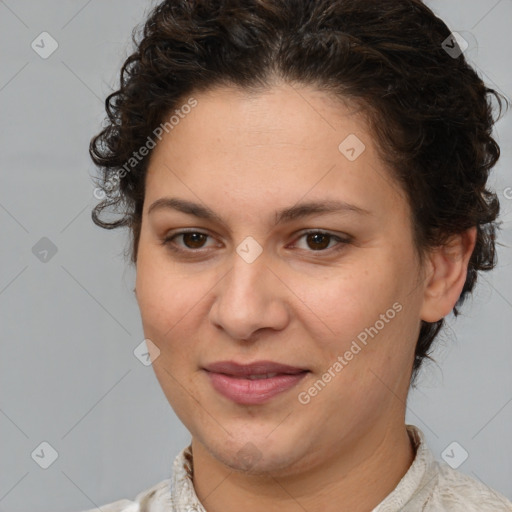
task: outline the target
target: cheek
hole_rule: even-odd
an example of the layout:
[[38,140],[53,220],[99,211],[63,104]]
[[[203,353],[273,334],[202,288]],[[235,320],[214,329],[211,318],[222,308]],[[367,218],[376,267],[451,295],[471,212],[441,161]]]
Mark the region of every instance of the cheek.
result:
[[194,391],[193,372],[195,368],[191,366],[190,356],[194,333],[194,326],[201,307],[200,297],[204,295],[197,285],[198,279],[177,271],[167,258],[163,257],[161,251],[145,246],[141,246],[138,258],[136,280],[137,300],[143,324],[144,336],[157,346],[158,354],[152,365],[154,372],[167,399],[183,422],[190,421],[185,417],[180,416],[188,411],[187,404],[191,396],[183,390]]
[[348,263],[339,268],[329,270],[329,276],[319,279],[318,276],[290,275],[288,282],[295,295],[301,300],[297,303],[303,322],[310,327],[317,324],[318,328],[313,339],[331,340],[333,347],[354,338],[366,328],[370,327],[398,301],[403,294],[395,268],[381,264],[380,261],[361,260],[360,262]]
[[184,272],[172,263],[170,259],[165,257],[165,253],[161,250],[141,247],[137,264],[136,282],[137,298],[143,324],[148,330],[161,336],[166,334],[170,335],[174,330],[174,326],[194,308],[200,306],[200,300],[204,295],[202,287],[198,285],[201,281],[198,277]]
[[402,378],[402,373],[411,367],[418,324],[418,298],[408,285],[415,277],[414,270],[405,264],[401,267],[394,262],[380,267],[376,264],[365,271],[362,267],[358,272],[353,268],[351,274],[334,281],[334,285],[320,287],[314,292],[317,299],[315,312],[322,322],[315,321],[319,328],[317,333],[310,332],[312,340],[323,340],[317,344],[323,355],[323,363],[328,369],[342,356],[343,370],[337,372],[337,380],[349,389],[371,389],[380,376],[384,382],[392,382]]

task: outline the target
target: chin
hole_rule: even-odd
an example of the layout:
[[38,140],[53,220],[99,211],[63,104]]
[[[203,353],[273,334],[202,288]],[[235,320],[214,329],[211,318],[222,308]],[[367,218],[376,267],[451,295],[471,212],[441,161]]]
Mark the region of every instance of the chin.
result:
[[304,439],[305,436],[300,436],[294,441],[294,436],[283,430],[278,437],[276,432],[269,436],[269,430],[249,434],[247,430],[240,429],[238,435],[230,436],[226,439],[216,439],[201,441],[212,456],[217,460],[234,471],[257,476],[283,476],[293,473],[303,467],[307,467],[307,462],[304,458],[307,454],[307,448],[300,442],[300,438]]

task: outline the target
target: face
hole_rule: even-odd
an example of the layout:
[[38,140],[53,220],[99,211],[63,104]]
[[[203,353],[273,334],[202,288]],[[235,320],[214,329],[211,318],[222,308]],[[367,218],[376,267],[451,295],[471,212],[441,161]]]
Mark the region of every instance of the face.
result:
[[[411,213],[405,196],[377,155],[375,142],[359,113],[331,97],[307,87],[298,88],[283,84],[257,95],[223,87],[193,96],[197,102],[157,144],[149,165],[137,262],[136,294],[141,313],[145,337],[150,339],[154,370],[166,396],[179,418],[192,434],[193,443],[229,468],[284,475],[319,465],[331,457],[346,454],[367,439],[404,424],[404,406],[420,323],[423,289],[412,236]],[[245,365],[263,360],[289,366],[295,370],[276,369],[277,376],[254,381],[219,367],[216,372],[205,370],[215,363],[227,361]],[[203,210],[193,213],[160,200],[167,198],[194,203],[211,213],[207,219]],[[297,207],[312,203],[322,207],[336,203],[339,208],[329,212]]]

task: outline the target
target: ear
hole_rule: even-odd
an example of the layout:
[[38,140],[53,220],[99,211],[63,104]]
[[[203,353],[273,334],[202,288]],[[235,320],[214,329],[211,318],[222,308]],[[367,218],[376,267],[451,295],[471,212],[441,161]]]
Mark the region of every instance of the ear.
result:
[[420,314],[421,319],[427,322],[436,322],[449,314],[453,309],[461,293],[466,280],[468,263],[475,247],[477,231],[475,226],[464,232],[453,236],[443,245],[436,248],[429,254],[427,264],[428,270],[425,282],[424,298]]

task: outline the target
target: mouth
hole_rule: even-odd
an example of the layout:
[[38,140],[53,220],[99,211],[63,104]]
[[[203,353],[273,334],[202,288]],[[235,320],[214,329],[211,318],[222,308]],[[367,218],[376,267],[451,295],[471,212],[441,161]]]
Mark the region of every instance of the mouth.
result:
[[204,368],[212,386],[218,393],[236,403],[246,405],[253,405],[265,403],[274,397],[289,390],[297,385],[310,371],[306,368],[296,367],[270,361],[258,361],[250,364],[244,365],[229,361],[221,361],[209,365]]

